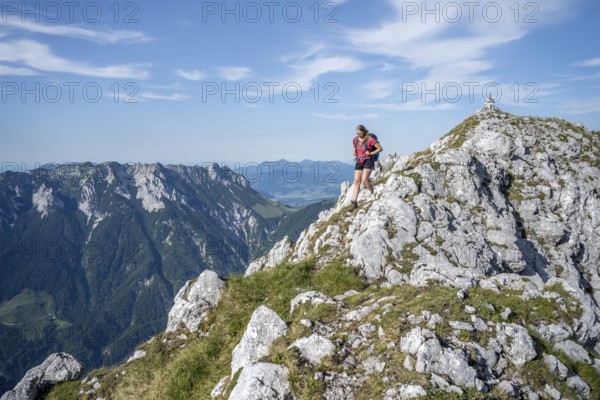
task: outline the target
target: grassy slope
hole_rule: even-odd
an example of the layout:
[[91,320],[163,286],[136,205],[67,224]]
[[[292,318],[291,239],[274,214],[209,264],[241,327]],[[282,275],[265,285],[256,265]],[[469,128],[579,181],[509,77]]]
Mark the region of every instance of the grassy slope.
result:
[[[209,331],[209,335],[203,338],[162,343],[162,338],[178,336],[162,334],[150,343],[142,346],[147,352],[146,357],[129,365],[118,367],[112,370],[96,370],[91,375],[100,377],[103,388],[92,398],[137,399],[144,398],[181,400],[210,398],[210,392],[219,380],[230,373],[231,352],[240,340],[252,313],[259,305],[264,304],[276,311],[283,319],[289,321],[290,300],[303,290],[319,290],[333,296],[351,289],[364,289],[364,282],[349,269],[336,264],[320,271],[314,271],[312,260],[299,264],[285,264],[273,269],[259,272],[247,278],[235,276],[228,280],[220,303],[203,325],[203,331]],[[77,398],[77,386],[70,383],[68,388],[61,384],[51,392],[47,399],[62,399]],[[185,346],[182,350],[177,347],[185,342]],[[127,369],[125,376],[120,373]]]
[[[323,392],[322,383],[313,378],[316,371],[342,371],[342,361],[335,356],[326,358],[320,366],[306,365],[300,361],[296,352],[287,348],[297,338],[310,335],[311,330],[298,322],[303,318],[334,325],[349,308],[341,309],[331,305],[301,306],[292,319],[289,315],[290,300],[304,290],[319,290],[331,296],[356,288],[360,293],[346,300],[351,310],[386,296],[396,296],[395,304],[379,319],[373,314],[366,319],[343,328],[346,333],[367,322],[381,326],[386,335],[382,338],[374,337],[370,345],[374,345],[376,354],[390,365],[385,375],[394,377],[396,381],[427,385],[426,377],[401,368],[405,355],[396,350],[386,347],[390,339],[396,341],[413,327],[405,319],[409,313],[418,315],[423,309],[440,314],[444,320],[435,330],[438,336],[448,338],[454,334],[448,322],[454,320],[470,322],[469,315],[463,312],[465,304],[473,306],[480,317],[487,321],[502,322],[499,314],[506,306],[514,310],[508,321],[525,325],[565,321],[571,324],[580,312],[577,304],[572,301],[560,286],[551,287],[546,290],[565,296],[565,311],[555,305],[557,301],[543,298],[522,300],[518,292],[506,290],[496,292],[479,288],[470,289],[468,299],[459,302],[456,297],[456,290],[433,284],[426,288],[403,285],[383,290],[376,285],[367,286],[351,269],[334,262],[317,272],[312,261],[296,264],[284,264],[266,271],[261,271],[247,278],[236,276],[229,279],[223,292],[222,301],[202,325],[202,330],[209,333],[205,338],[176,339],[180,333],[159,335],[151,342],[138,347],[148,352],[145,358],[111,370],[105,369],[91,372],[101,380],[102,389],[89,398],[122,399],[146,398],[170,400],[207,399],[216,383],[230,372],[231,352],[240,340],[252,313],[260,304],[265,304],[279,314],[289,325],[288,335],[277,340],[265,360],[287,366],[290,371],[290,383],[298,399],[319,399]],[[548,344],[539,339],[535,332],[530,330],[540,356],[521,369],[513,371],[535,389],[542,390],[546,382],[551,382],[566,394],[570,393],[564,384],[556,381],[544,365],[540,352],[545,351],[555,355],[587,381],[592,388],[592,398],[600,398],[600,380],[591,366],[571,361],[565,356],[548,348]],[[381,397],[387,385],[380,380],[384,375],[374,374],[355,394],[357,399],[368,399]],[[78,383],[68,383],[56,387],[47,398],[64,400],[78,398]],[[493,330],[489,332],[460,332],[458,338],[467,341],[475,341],[483,345],[496,334]],[[467,391],[472,398],[493,398],[500,395],[496,390],[488,395]],[[458,398],[451,395],[434,392],[431,398]],[[488,304],[494,305],[495,312],[488,310]],[[345,334],[340,332],[339,339],[346,340]]]

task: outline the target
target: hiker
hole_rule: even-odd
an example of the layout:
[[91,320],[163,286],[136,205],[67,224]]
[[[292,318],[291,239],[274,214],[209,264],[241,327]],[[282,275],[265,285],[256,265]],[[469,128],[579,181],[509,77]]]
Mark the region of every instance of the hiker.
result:
[[356,159],[354,179],[353,199],[351,202],[351,209],[358,207],[357,199],[361,188],[361,182],[365,187],[373,195],[373,187],[368,178],[374,169],[376,155],[382,151],[382,147],[377,140],[376,136],[371,135],[366,127],[362,125],[358,125],[356,129],[357,136],[353,139],[353,154]]

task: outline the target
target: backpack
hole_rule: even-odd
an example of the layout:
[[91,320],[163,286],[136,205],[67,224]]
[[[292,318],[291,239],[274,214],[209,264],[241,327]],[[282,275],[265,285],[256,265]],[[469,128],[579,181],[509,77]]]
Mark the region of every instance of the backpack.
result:
[[[375,161],[378,161],[380,153],[378,153],[370,157]],[[379,142],[377,137],[378,136],[372,133],[369,133],[369,136],[376,140],[378,142]],[[354,146],[357,147],[358,145],[358,138],[356,137],[354,137]],[[364,143],[365,149],[365,151],[369,151],[368,147],[367,149],[368,143],[368,141]]]

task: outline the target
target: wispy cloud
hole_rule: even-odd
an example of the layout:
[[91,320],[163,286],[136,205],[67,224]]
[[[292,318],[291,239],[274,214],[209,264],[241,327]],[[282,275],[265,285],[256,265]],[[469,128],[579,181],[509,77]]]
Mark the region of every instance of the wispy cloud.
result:
[[81,39],[99,43],[114,44],[122,42],[129,43],[149,42],[152,39],[140,31],[122,30],[96,30],[78,26],[56,25],[50,25],[37,23],[27,20],[23,21],[19,19],[11,18],[7,18],[3,25],[8,28],[49,35]]
[[0,64],[0,76],[32,76],[37,75],[37,72],[33,70],[28,68],[14,67],[3,65]]
[[332,56],[330,57],[324,57],[314,58],[310,60],[303,60],[292,65],[290,67],[294,72],[289,81],[297,83],[304,89],[308,89],[313,82],[317,81],[320,76],[328,73],[339,72],[348,73],[358,71],[364,68],[364,64],[357,58],[346,56]]
[[314,115],[320,118],[326,119],[341,120],[358,120],[375,119],[379,117],[379,114],[373,113],[369,113],[354,115],[350,115],[345,113],[331,114],[314,113]]
[[177,93],[168,95],[147,91],[149,92],[142,92],[137,96],[142,99],[155,100],[178,101],[186,100],[190,98],[190,96],[184,95]]
[[594,97],[590,99],[572,99],[563,101],[561,108],[562,112],[572,115],[591,114],[600,113],[600,97]]
[[297,61],[306,59],[325,49],[325,45],[322,43],[315,44],[310,44],[307,49],[302,51],[293,53],[287,54],[279,58],[281,62],[286,63],[295,60]]
[[[370,24],[374,28],[343,28],[343,37],[354,51],[398,60],[406,68],[420,74],[428,81],[443,82],[477,80],[485,79],[484,74],[495,66],[492,51],[496,48],[521,39],[539,24],[515,23],[513,15],[507,10],[498,22],[492,23],[480,17],[470,20],[468,13],[458,22],[436,21],[435,16],[429,15],[424,22],[421,14],[407,16],[405,0],[388,0],[395,12],[383,22]],[[568,14],[568,5],[561,0],[547,0],[537,16],[540,21],[554,21]],[[435,1],[436,8],[442,10],[450,3],[458,4],[452,0]],[[434,9],[433,0],[416,5],[420,8]]]
[[176,83],[168,85],[154,85],[148,84],[143,86],[149,89],[171,90],[175,90],[183,88],[182,87],[181,83],[177,82]]
[[396,66],[392,64],[387,62],[383,62],[382,65],[382,66],[379,70],[379,71],[384,72],[392,71],[392,70],[396,69]]
[[595,58],[584,61],[574,63],[574,66],[579,67],[596,67],[600,66],[600,56],[599,58]]
[[388,97],[396,92],[400,91],[399,84],[396,80],[376,80],[367,83],[362,86],[366,93],[366,97],[373,99],[382,99]]
[[206,76],[205,72],[199,70],[195,70],[187,71],[180,69],[175,70],[175,74],[185,79],[194,81],[198,81],[204,79]]
[[217,69],[218,73],[223,79],[233,81],[244,79],[250,75],[251,71],[248,67],[221,67]]
[[102,78],[127,79],[138,79],[142,80],[147,79],[151,74],[145,69],[149,64],[125,64],[102,66],[94,66],[86,63],[69,60],[55,55],[49,47],[43,44],[29,40],[16,40],[18,41],[0,43],[0,61],[15,63],[20,63],[23,67],[27,67],[42,71],[69,73],[78,75]]

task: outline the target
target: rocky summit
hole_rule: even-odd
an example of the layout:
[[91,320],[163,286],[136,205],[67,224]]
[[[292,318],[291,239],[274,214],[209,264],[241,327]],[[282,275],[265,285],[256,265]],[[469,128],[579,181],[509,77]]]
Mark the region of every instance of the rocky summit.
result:
[[92,371],[85,380],[59,384],[46,398],[125,399],[152,398],[239,399],[375,399],[394,400],[415,398],[600,399],[600,229],[600,134],[559,119],[517,116],[486,106],[420,153],[407,156],[388,155],[373,176],[374,194],[361,192],[356,210],[349,207],[353,187],[346,183],[335,206],[322,214],[293,244],[287,237],[266,256],[255,261],[244,276],[231,277],[224,283],[209,273],[183,288],[176,301],[180,310],[167,331],[140,345],[129,363],[107,370]]

